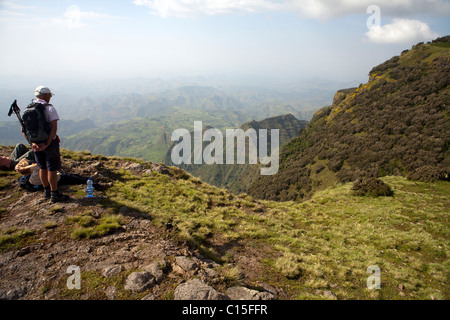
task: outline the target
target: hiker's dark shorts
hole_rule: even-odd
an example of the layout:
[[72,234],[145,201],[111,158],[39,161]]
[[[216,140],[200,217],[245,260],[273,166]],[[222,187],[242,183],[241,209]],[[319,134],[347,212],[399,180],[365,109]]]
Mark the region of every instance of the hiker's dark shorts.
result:
[[61,161],[59,143],[55,138],[50,145],[43,151],[35,152],[35,159],[37,164],[40,169],[45,169],[49,171],[58,171],[61,167]]

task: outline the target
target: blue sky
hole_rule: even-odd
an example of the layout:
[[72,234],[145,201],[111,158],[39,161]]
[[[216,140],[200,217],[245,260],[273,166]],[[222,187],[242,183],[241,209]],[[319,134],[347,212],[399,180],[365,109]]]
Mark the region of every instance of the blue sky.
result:
[[[50,0],[44,1],[0,0],[0,39],[2,46],[0,53],[0,76],[44,76],[50,78],[92,79],[142,77],[152,78],[161,77],[225,75],[235,77],[249,76],[274,79],[319,78],[344,81],[365,81],[371,68],[419,42],[450,34],[450,0],[302,0],[182,0],[86,1]],[[367,23],[374,13],[367,13],[367,7],[376,4],[381,18],[369,27]]]

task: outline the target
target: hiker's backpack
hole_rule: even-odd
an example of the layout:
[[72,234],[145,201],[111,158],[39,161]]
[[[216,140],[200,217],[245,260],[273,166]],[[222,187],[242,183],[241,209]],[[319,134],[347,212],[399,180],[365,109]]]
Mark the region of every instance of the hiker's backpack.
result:
[[22,176],[22,177],[18,179],[18,185],[19,187],[24,189],[29,192],[34,192],[38,190],[42,189],[42,187],[38,185],[34,185],[29,182],[29,179],[31,175],[26,175],[28,176]]
[[45,142],[48,140],[51,129],[51,125],[47,122],[44,111],[45,107],[49,104],[44,104],[33,102],[26,108],[24,112],[22,117],[24,124],[24,133],[28,138],[30,142],[35,143],[40,143]]

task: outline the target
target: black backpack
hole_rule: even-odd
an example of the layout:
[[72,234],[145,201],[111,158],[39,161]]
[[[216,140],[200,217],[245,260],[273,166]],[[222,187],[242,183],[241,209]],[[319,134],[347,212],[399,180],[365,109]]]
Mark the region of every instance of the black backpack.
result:
[[30,142],[37,143],[47,142],[51,129],[50,125],[46,120],[44,111],[45,107],[49,104],[44,104],[33,102],[26,108],[22,116],[24,124],[24,133],[28,138]]

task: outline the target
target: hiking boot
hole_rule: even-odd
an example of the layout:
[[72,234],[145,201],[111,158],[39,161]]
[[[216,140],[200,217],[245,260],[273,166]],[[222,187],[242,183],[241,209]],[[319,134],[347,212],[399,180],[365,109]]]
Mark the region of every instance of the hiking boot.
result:
[[67,201],[69,198],[68,196],[63,194],[58,191],[52,191],[51,194],[51,201],[52,203],[61,202]]
[[51,198],[51,192],[50,188],[44,188],[44,199],[47,200]]

